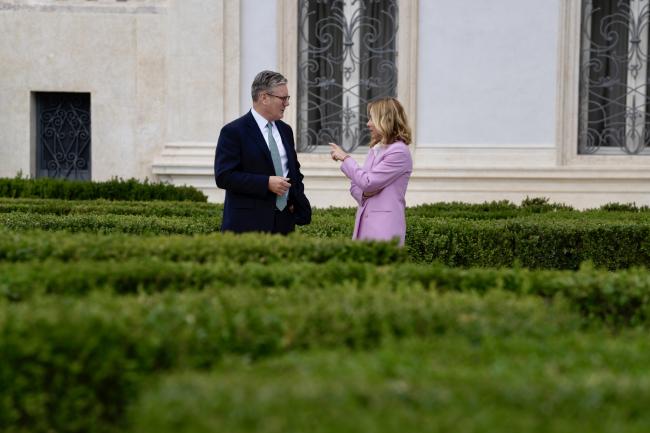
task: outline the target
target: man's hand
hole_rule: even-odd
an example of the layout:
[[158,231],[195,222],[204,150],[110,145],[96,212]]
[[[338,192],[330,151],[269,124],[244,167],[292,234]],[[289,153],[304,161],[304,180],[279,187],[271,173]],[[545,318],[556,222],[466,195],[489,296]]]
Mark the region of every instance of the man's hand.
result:
[[279,196],[284,195],[288,191],[291,186],[289,182],[289,178],[278,176],[270,176],[268,183],[268,189],[275,194]]

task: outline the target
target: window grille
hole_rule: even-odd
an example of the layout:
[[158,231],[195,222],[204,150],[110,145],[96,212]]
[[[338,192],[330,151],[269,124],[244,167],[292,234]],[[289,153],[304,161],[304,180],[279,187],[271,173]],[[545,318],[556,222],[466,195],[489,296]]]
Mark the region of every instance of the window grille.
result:
[[366,110],[368,101],[379,97],[396,95],[397,76],[396,57],[396,42],[398,26],[398,0],[299,0],[298,116],[298,150],[304,152],[318,151],[329,142],[339,143],[348,152],[369,141]]
[[647,83],[648,77],[649,0],[582,0],[582,24],[579,131],[579,154],[624,155],[650,154],[648,147],[650,137]]
[[37,152],[37,177],[46,177],[83,180],[91,180],[90,163],[91,141],[90,93],[46,93],[35,93],[36,104]]

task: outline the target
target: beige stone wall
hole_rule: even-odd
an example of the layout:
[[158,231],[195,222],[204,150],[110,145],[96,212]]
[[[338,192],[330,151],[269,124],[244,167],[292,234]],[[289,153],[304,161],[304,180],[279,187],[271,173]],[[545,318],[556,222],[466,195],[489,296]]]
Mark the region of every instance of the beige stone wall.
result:
[[106,179],[112,176],[139,177],[150,175],[150,161],[162,144],[165,95],[167,3],[160,0],[100,1],[61,0],[53,1],[0,1],[0,84],[0,162],[0,176],[14,176],[19,169],[25,174],[34,174],[35,164],[32,92],[89,92],[91,97],[92,136],[91,167],[93,179]]
[[19,170],[26,174],[35,173],[35,150],[33,92],[87,92],[91,94],[92,139],[91,162],[92,179],[101,180],[115,176],[145,178],[153,178],[152,163],[168,143],[181,141],[200,142],[215,142],[223,120],[239,114],[239,54],[238,37],[239,21],[238,0],[0,0],[0,91],[0,176],[14,176]]
[[[214,201],[223,201],[223,191],[216,188],[213,172],[214,151],[220,127],[246,110],[241,95],[250,85],[250,76],[241,81],[245,74],[272,66],[258,54],[270,42],[278,56],[276,67],[288,77],[296,97],[296,0],[275,0],[275,7],[261,10],[258,6],[273,0],[247,0],[248,8],[238,0],[0,0],[0,177],[34,173],[33,91],[88,92],[92,94],[92,179],[100,180],[114,176],[148,178],[198,186]],[[442,29],[430,25],[431,5],[423,0],[400,0],[400,99],[406,104],[417,134],[413,149],[415,168],[407,196],[408,205],[439,201],[521,200],[527,196],[542,196],[586,208],[613,201],[650,204],[650,159],[641,157],[575,158],[576,60],[579,0],[558,0],[543,7],[549,21],[539,34],[558,39],[558,48],[545,48],[545,56],[557,56],[557,64],[548,61],[537,73],[558,79],[530,80],[530,90],[543,93],[549,101],[557,93],[555,139],[549,135],[549,109],[545,117],[531,116],[529,140],[519,141],[474,130],[471,116],[459,118],[473,126],[460,130],[473,133],[474,140],[460,141],[463,135],[440,138],[440,117],[429,109],[446,110],[448,105],[432,89],[431,82],[443,87],[450,82],[441,72],[457,73],[454,68],[436,68],[440,55],[431,41],[437,41]],[[348,183],[326,154],[300,154],[308,195],[315,206],[354,205],[347,193]],[[486,57],[491,60],[479,68],[464,68],[467,83],[482,85],[485,71],[507,72],[529,77],[518,69],[503,69],[499,58]],[[508,132],[513,120],[484,110],[473,118]],[[499,18],[518,22],[495,12],[493,16],[476,15],[474,24],[450,22],[449,27],[486,25],[499,27]],[[463,55],[465,41],[450,36],[443,40],[451,60]],[[240,38],[240,26],[257,32],[266,28],[276,36],[266,41]],[[450,86],[455,107],[475,107],[476,99],[454,93],[457,87]],[[511,79],[504,77],[499,93],[512,98],[519,90],[510,88]],[[292,103],[285,119],[295,127],[295,114]],[[515,105],[513,111],[526,109],[527,105]],[[446,3],[446,8],[459,9],[455,3]],[[497,52],[522,51],[503,48]],[[364,154],[354,155],[361,163]]]

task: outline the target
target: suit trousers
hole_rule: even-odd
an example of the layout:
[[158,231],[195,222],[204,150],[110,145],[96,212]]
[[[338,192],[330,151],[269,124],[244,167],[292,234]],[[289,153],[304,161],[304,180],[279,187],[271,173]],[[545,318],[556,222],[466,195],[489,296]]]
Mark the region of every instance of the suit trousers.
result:
[[286,235],[294,231],[295,227],[295,219],[293,213],[291,213],[288,206],[282,211],[275,209],[274,216],[274,223],[272,233],[277,234],[281,234]]

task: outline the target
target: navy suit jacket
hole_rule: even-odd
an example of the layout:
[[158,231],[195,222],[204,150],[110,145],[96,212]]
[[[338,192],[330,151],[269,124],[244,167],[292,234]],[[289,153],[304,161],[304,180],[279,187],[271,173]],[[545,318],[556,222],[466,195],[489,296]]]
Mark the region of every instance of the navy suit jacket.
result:
[[[273,231],[276,195],[268,189],[269,176],[274,176],[275,172],[270,152],[267,144],[253,116],[250,111],[243,116],[224,126],[221,130],[216,149],[214,166],[216,183],[218,187],[226,190],[222,226],[221,230],[234,232],[261,231],[269,232]],[[288,205],[293,206],[295,223],[299,225],[309,224],[311,220],[311,206],[304,192],[303,178],[295,149],[292,128],[282,121],[276,121],[275,124],[281,136],[288,160],[288,175],[291,185],[288,198]]]

